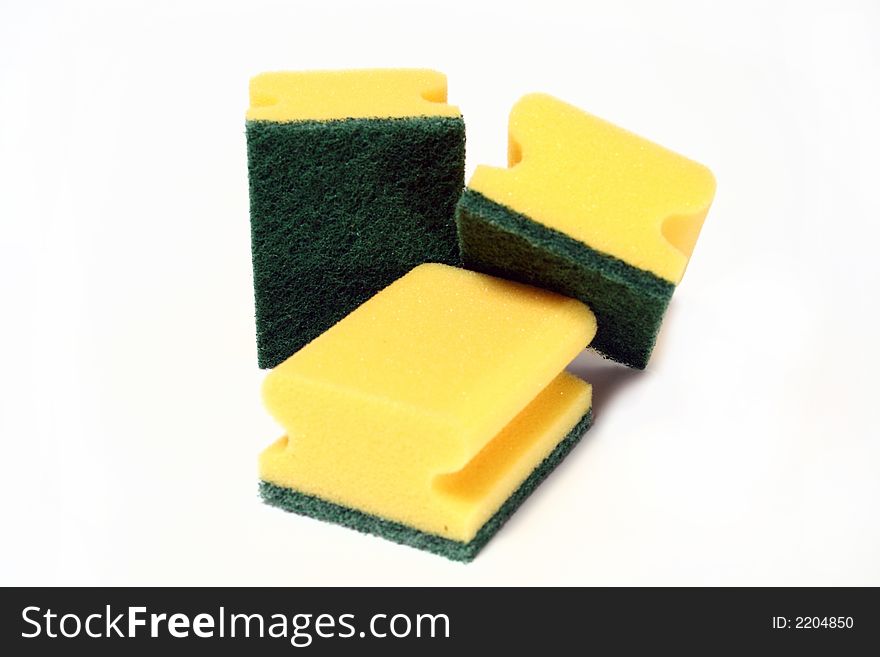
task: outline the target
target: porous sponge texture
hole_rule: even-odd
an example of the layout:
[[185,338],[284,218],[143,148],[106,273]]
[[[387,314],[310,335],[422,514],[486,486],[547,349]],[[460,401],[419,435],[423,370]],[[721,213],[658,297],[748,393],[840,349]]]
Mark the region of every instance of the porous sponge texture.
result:
[[564,438],[480,529],[470,541],[463,542],[421,531],[409,526],[327,501],[323,499],[264,481],[260,481],[260,494],[266,503],[296,513],[341,525],[364,533],[373,534],[392,541],[434,553],[456,561],[471,561],[535,489],[565,457],[580,440],[592,423],[592,411],[588,411]]
[[286,72],[265,73],[252,78],[250,84],[250,107],[247,113],[247,120],[281,122],[314,120],[323,121],[356,118],[397,118],[417,116],[444,116],[454,118],[460,117],[460,109],[447,103],[447,83],[445,75],[436,71],[424,69],[362,69],[357,70]]
[[561,370],[589,342],[595,330],[595,318],[581,302],[549,292],[440,264],[420,266],[371,299],[268,375],[263,392],[268,410],[289,432],[261,455],[260,470],[262,481],[450,540],[468,543],[590,410],[590,386]]
[[715,180],[708,168],[545,94],[531,94],[522,98],[512,109],[509,124],[508,168],[479,166],[467,186],[473,190],[597,250],[675,284],[679,283],[714,195]]
[[[260,367],[274,367],[377,292],[418,264],[428,261],[458,264],[453,210],[464,183],[465,126],[456,108],[445,105],[445,77],[433,72],[368,72],[272,74],[256,77],[251,86],[252,106],[246,126],[248,158],[258,360]],[[438,99],[430,103],[423,95]]]
[[509,129],[508,168],[478,167],[460,201],[456,217],[464,266],[560,291],[586,302],[596,313],[600,326],[593,346],[610,357],[640,369],[646,366],[674,286],[680,281],[714,195],[715,179],[705,167],[549,96],[536,93],[522,98],[512,110]]

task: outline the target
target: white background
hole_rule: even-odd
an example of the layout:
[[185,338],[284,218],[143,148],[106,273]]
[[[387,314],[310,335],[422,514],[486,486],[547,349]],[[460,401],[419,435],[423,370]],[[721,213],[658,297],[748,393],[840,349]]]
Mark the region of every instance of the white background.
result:
[[[880,64],[880,5],[874,2],[589,3],[435,2],[182,3],[4,2],[0,15],[0,431],[0,584],[880,584],[880,455],[877,393]],[[587,354],[572,367],[595,385],[596,423],[584,440],[470,566],[260,505],[256,492],[256,455],[282,432],[261,407],[254,341],[244,126],[248,78],[262,70],[423,65],[449,74],[450,101],[462,107],[468,130],[468,167],[505,162],[507,112],[519,95],[547,91],[708,165],[718,178],[718,193],[685,278],[673,301],[648,372],[634,373]]]

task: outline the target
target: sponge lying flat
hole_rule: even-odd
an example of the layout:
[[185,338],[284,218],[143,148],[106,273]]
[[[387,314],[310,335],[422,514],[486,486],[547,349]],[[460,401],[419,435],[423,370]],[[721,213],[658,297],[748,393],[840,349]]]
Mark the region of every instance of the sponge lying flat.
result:
[[260,367],[273,367],[345,316],[348,312],[418,264],[428,261],[456,264],[459,260],[453,215],[464,181],[464,124],[458,109],[446,104],[446,78],[440,73],[424,70],[367,70],[330,72],[268,73],[252,78],[246,128],[247,135],[258,357]]
[[714,195],[715,179],[707,168],[544,94],[530,94],[519,101],[512,110],[509,125],[508,169],[478,166],[457,208],[457,220],[462,260],[467,267],[551,289],[586,302],[596,314],[599,328],[592,347],[611,358],[637,368],[646,367],[668,302],[682,277]]
[[577,441],[590,421],[591,387],[562,370],[595,334],[595,317],[581,302],[543,290],[439,264],[419,266],[367,302],[267,375],[263,395],[269,411],[289,432],[260,457],[261,492],[266,502],[462,560],[470,560],[521,502]]

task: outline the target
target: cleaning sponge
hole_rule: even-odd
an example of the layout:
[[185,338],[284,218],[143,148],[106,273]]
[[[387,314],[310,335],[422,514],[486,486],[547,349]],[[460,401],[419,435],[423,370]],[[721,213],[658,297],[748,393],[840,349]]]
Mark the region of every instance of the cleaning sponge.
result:
[[578,301],[532,287],[438,264],[419,265],[268,374],[264,387],[265,405],[289,433],[263,452],[260,459],[261,493],[267,502],[461,560],[469,560],[580,438],[591,420],[591,387],[562,369],[590,342],[596,327],[592,313]]
[[453,213],[464,183],[464,124],[458,109],[446,103],[446,79],[441,73],[425,70],[362,70],[354,71],[268,73],[252,78],[246,123],[258,355],[259,366],[272,368],[420,262],[434,261],[452,264],[459,262]]
[[599,328],[592,347],[613,359],[641,369],[647,365],[663,316],[676,285],[680,282],[714,195],[715,181],[709,169],[545,94],[531,94],[521,99],[512,110],[509,123],[508,169],[478,166],[458,205],[456,217],[463,264],[467,267],[551,289],[586,302],[596,315]]

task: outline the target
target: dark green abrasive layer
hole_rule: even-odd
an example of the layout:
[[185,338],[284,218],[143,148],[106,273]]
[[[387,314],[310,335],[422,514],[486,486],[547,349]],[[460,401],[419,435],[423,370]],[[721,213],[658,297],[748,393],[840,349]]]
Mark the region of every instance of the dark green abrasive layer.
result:
[[278,486],[264,481],[260,481],[260,495],[266,503],[296,513],[341,525],[364,533],[373,534],[394,542],[410,546],[440,555],[455,561],[471,561],[525,500],[565,457],[578,442],[591,425],[593,410],[589,410],[551,453],[539,464],[519,487],[481,528],[470,542],[457,541],[421,531],[397,522],[391,521],[284,487]]
[[467,268],[549,289],[580,300],[590,307],[597,319],[597,332],[590,346],[610,358],[634,368],[645,369],[651,354],[662,319],[676,286],[652,273],[632,266],[617,258],[593,249],[565,234],[543,225],[470,189],[466,189],[457,205],[456,218],[462,261]]
[[416,265],[426,262],[460,264],[454,220],[455,205],[464,185],[465,129],[461,117],[409,117],[403,118],[284,122],[250,121],[246,123],[258,355],[259,367],[274,367]]

